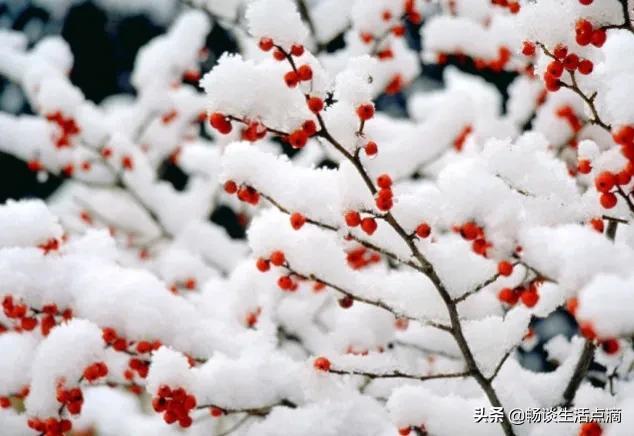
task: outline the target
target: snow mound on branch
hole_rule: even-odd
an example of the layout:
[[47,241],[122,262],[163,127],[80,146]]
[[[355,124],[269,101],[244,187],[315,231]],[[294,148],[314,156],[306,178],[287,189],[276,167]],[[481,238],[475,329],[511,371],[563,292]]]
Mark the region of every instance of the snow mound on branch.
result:
[[40,200],[24,200],[19,202],[11,201],[0,207],[0,228],[3,230],[0,233],[0,247],[26,247],[41,244],[52,238],[61,238],[63,231],[56,218],[48,209],[45,203]]
[[246,17],[250,33],[257,39],[265,37],[270,38],[277,44],[281,46],[288,51],[293,44],[304,44],[309,32],[306,26],[302,21],[295,2],[288,0],[256,0],[249,5],[246,12]]

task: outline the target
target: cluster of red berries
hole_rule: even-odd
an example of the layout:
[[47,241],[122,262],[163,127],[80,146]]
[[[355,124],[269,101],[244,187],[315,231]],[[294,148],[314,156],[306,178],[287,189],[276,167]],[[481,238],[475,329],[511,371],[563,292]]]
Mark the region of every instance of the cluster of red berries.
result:
[[520,5],[518,1],[512,0],[491,0],[491,4],[499,6],[506,8],[513,14],[517,14],[520,10]]
[[313,77],[313,72],[311,66],[307,64],[304,64],[299,67],[288,72],[284,75],[284,80],[286,84],[289,88],[293,88],[297,86],[301,82],[311,81]]
[[498,299],[503,302],[513,307],[519,300],[526,306],[530,308],[534,307],[539,300],[538,286],[542,283],[540,279],[535,279],[525,286],[519,286],[515,288],[502,288],[498,294]]
[[161,385],[157,392],[157,396],[153,398],[152,403],[153,409],[158,413],[163,413],[163,419],[168,424],[172,424],[176,422],[183,428],[191,427],[192,419],[189,414],[192,409],[196,408],[197,402],[195,396],[187,393],[187,391],[181,387],[173,389],[166,385]]
[[492,247],[492,244],[486,240],[484,230],[483,228],[479,226],[474,222],[467,222],[460,226],[456,226],[453,230],[459,233],[462,237],[464,239],[468,241],[472,241],[472,249],[475,253],[485,257],[487,256],[487,250]]
[[611,191],[615,186],[626,185],[631,181],[632,176],[632,172],[627,169],[632,166],[627,166],[629,167],[617,174],[608,171],[604,171],[598,174],[595,179],[595,186],[597,191],[601,193],[599,200],[603,208],[610,209],[615,207],[618,201],[617,196]]
[[[259,47],[262,51],[267,52],[271,51],[275,46],[275,50],[273,52],[273,57],[278,61],[282,61],[286,59],[287,55],[282,48],[276,45],[272,38],[264,37],[259,40]],[[305,51],[304,46],[300,44],[293,44],[289,51],[289,56],[299,57],[303,55]]]
[[134,371],[138,374],[140,378],[144,379],[148,376],[150,366],[150,362],[142,359],[136,358],[130,358],[128,364],[128,368],[124,372],[124,377],[127,380],[132,380],[134,377]]
[[584,46],[591,44],[596,47],[602,47],[606,41],[607,37],[605,29],[601,28],[594,28],[591,22],[585,19],[581,19],[577,21],[575,28],[576,41],[579,45]]
[[251,142],[254,142],[265,137],[268,130],[261,122],[255,120],[246,122],[246,126],[241,132],[241,139]]
[[254,206],[259,203],[260,196],[256,189],[252,187],[247,185],[243,185],[239,186],[234,181],[230,180],[224,183],[224,188],[225,192],[232,195],[237,193],[237,196],[240,201],[250,204]]
[[[488,60],[480,58],[474,58],[473,63],[474,67],[478,70],[490,70],[497,73],[501,72],[511,59],[512,53],[510,49],[506,46],[502,46],[498,48],[498,53],[496,58]],[[466,61],[466,56],[461,53],[456,54],[458,62],[462,62]]]
[[464,144],[469,135],[472,133],[473,129],[471,125],[468,125],[463,128],[459,134],[454,140],[454,141],[453,145],[455,150],[459,152],[463,149]]
[[372,251],[363,246],[359,246],[352,249],[346,252],[346,259],[348,264],[351,268],[355,270],[359,270],[373,264],[375,264],[381,261],[381,257],[380,254]]
[[38,313],[36,312],[31,316],[27,316],[29,309],[24,303],[17,304],[11,295],[6,295],[2,301],[3,311],[8,318],[18,320],[19,325],[16,329],[27,331],[31,331],[35,329],[39,322],[41,333],[46,337],[56,324],[55,315],[61,315],[64,320],[72,319],[72,309],[66,309],[60,314],[55,304],[48,304],[43,306],[41,312],[41,319],[37,318]]
[[92,382],[100,378],[105,377],[108,373],[108,369],[107,365],[103,362],[95,362],[84,369],[83,376],[88,382]]
[[561,87],[560,79],[564,71],[572,73],[576,71],[584,75],[591,74],[594,68],[594,63],[590,60],[579,57],[577,54],[568,52],[568,48],[562,44],[558,44],[553,51],[553,55],[554,59],[549,63],[543,77],[547,90],[554,92],[558,91]]
[[387,174],[383,174],[378,177],[376,182],[379,189],[375,197],[375,203],[378,209],[382,211],[389,211],[393,206],[393,201],[392,182],[391,177]]
[[583,125],[571,106],[567,105],[558,108],[556,112],[556,116],[565,120],[573,131],[576,133],[580,131]]
[[263,258],[261,257],[257,259],[256,264],[257,269],[262,272],[267,272],[270,268],[271,263],[272,265],[280,267],[285,265],[286,259],[284,254],[282,251],[276,250],[270,254],[269,258]]
[[346,223],[349,227],[355,227],[360,226],[363,232],[371,236],[377,229],[378,225],[374,217],[369,217],[361,218],[359,212],[353,211],[348,211],[344,216]]
[[286,137],[284,139],[295,149],[299,149],[303,148],[306,144],[309,138],[313,136],[317,133],[317,127],[314,121],[310,120],[307,120],[297,129],[292,132]]
[[28,427],[36,431],[41,433],[45,436],[62,436],[66,433],[71,431],[72,427],[72,422],[67,419],[60,419],[53,417],[51,417],[45,420],[42,420],[38,418],[29,418],[27,422]]
[[84,398],[81,389],[77,387],[69,389],[65,389],[63,383],[60,382],[57,387],[56,392],[56,397],[57,401],[63,405],[72,415],[76,415],[81,413]]
[[55,144],[57,148],[71,147],[71,137],[80,133],[80,128],[72,117],[65,117],[60,110],[46,115],[47,120],[58,125],[61,130],[61,135],[56,140]]

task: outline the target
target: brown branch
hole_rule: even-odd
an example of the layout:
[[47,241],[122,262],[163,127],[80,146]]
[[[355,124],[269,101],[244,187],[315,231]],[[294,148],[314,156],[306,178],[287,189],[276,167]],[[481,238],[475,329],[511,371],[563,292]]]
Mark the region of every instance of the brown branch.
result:
[[512,353],[512,350],[509,351],[505,353],[505,354],[496,367],[493,373],[488,379],[491,382],[496,378],[499,372],[508,358],[509,358]]
[[[391,252],[370,242],[355,235],[350,232],[347,232],[346,236],[365,247],[384,255],[399,263],[403,264],[420,271],[420,267],[411,261],[404,260],[394,253]],[[291,215],[292,213],[289,209],[282,205],[268,194],[258,191],[261,197],[265,199],[284,214]],[[335,226],[328,224],[306,217],[305,218],[307,223],[314,225],[323,229],[335,232],[339,232],[341,229]]]
[[195,408],[200,410],[203,409],[216,408],[222,410],[223,415],[238,414],[244,413],[251,416],[257,416],[262,417],[267,415],[271,412],[273,408],[278,407],[288,407],[293,409],[297,408],[297,404],[289,400],[284,399],[279,402],[275,404],[265,406],[249,408],[237,409],[228,408],[224,408],[214,404],[200,405]]
[[630,210],[634,215],[634,204],[627,194],[625,193],[623,189],[620,185],[616,185],[617,192],[626,202]]
[[398,370],[388,373],[378,373],[355,370],[329,369],[328,372],[341,375],[352,375],[368,377],[373,380],[377,379],[398,378],[402,378],[423,381],[438,379],[458,378],[462,378],[470,376],[472,372],[467,371],[456,373],[443,373],[428,375],[417,375],[404,373]]
[[[590,96],[587,96],[580,88],[576,79],[575,72],[566,70],[571,80],[571,85],[560,80],[559,83],[562,87],[570,89],[572,91],[582,98],[592,112],[593,118],[588,121],[593,124],[598,125],[609,133],[611,133],[611,126],[602,120],[594,103],[597,95],[596,92]],[[535,42],[549,58],[557,60],[556,56],[541,42]]]
[[422,321],[418,318],[398,311],[387,303],[381,300],[374,300],[366,297],[360,296],[335,284],[317,276],[314,274],[303,274],[292,268],[287,262],[284,266],[291,274],[305,280],[307,280],[319,282],[356,301],[378,307],[392,313],[397,318],[405,318],[412,321],[420,322],[421,324],[431,326],[447,332],[451,331],[451,327],[431,321]]
[[594,357],[594,352],[597,346],[590,340],[586,340],[583,349],[572,376],[567,385],[563,394],[563,400],[562,407],[570,407],[572,404],[577,391],[586,375]]
[[[479,284],[472,290],[453,300],[455,303],[459,303],[465,300],[471,296],[477,293],[484,288],[493,283],[502,275],[498,272],[490,278]],[[519,262],[514,262],[513,267],[521,263]]]

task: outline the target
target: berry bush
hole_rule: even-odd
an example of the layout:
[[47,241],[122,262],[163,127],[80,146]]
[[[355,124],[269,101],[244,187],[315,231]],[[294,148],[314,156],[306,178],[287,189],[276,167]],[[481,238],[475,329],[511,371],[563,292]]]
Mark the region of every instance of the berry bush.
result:
[[[134,93],[113,95],[96,105],[69,79],[74,57],[61,36],[36,37],[18,31],[0,30],[0,75],[22,90],[32,114],[0,113],[0,151],[18,158],[43,182],[52,175],[65,181],[50,199],[9,201],[0,207],[0,433],[8,435],[111,435],[376,436],[401,435],[632,436],[634,427],[634,52],[634,0],[134,0],[98,0],[111,14],[149,13],[170,27],[139,50],[130,79]],[[606,422],[593,415],[581,421],[513,420],[511,409],[560,411],[571,408],[621,410],[621,422]],[[234,239],[209,217],[218,207],[231,211],[247,232],[247,239]],[[231,34],[240,51],[208,61],[216,26]],[[524,366],[521,354],[541,346],[550,364],[545,372]],[[572,320],[573,334],[534,328],[553,314]],[[424,71],[443,66],[443,87],[430,88]],[[166,181],[166,168],[177,168],[187,180],[182,188]],[[477,409],[502,410],[495,421],[479,422],[473,417]],[[55,17],[72,2],[41,1]],[[487,79],[513,78],[503,93]],[[404,101],[406,116],[390,111],[392,101]]]

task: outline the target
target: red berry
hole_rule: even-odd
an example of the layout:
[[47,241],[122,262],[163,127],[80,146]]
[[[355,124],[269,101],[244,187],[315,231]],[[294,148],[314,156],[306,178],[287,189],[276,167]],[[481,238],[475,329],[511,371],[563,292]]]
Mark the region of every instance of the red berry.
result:
[[554,48],[553,53],[554,55],[557,59],[562,60],[566,57],[568,53],[568,49],[566,45],[562,44],[559,44]]
[[215,406],[213,406],[210,408],[210,412],[211,416],[216,418],[222,416],[224,413],[223,409],[220,408]]
[[513,271],[513,266],[510,262],[506,261],[500,261],[498,264],[498,273],[503,276],[507,277],[511,275]]
[[590,161],[586,159],[583,159],[578,161],[577,169],[579,173],[584,174],[588,174],[591,172],[592,168]]
[[398,25],[394,27],[393,26],[392,31],[393,35],[397,37],[400,37],[404,36],[406,30],[405,26],[401,25]]
[[594,0],[579,0],[579,2],[583,5],[587,5],[585,6],[592,4]]
[[371,33],[365,32],[363,32],[359,34],[361,39],[365,44],[369,44],[374,40],[374,36]]
[[530,308],[534,307],[537,303],[539,299],[539,295],[536,289],[532,288],[530,288],[525,290],[521,293],[520,298],[523,304],[528,307]]
[[377,197],[375,201],[376,205],[378,209],[383,211],[387,211],[391,209],[393,205],[393,195],[391,189],[381,189],[378,193]]
[[622,145],[628,145],[634,142],[634,126],[623,126],[617,131],[613,134],[613,138],[616,143]]
[[357,107],[356,111],[358,116],[361,120],[366,121],[374,117],[375,111],[374,105],[370,103],[366,104],[363,104]]
[[270,51],[273,47],[274,44],[272,39],[264,37],[260,39],[259,44],[260,49],[266,52]]
[[315,359],[313,364],[315,369],[322,371],[329,371],[331,367],[331,363],[330,362],[327,358],[323,357],[319,357]]
[[294,71],[290,71],[285,74],[284,79],[287,86],[291,88],[296,87],[299,81],[299,75]]
[[616,182],[616,179],[614,174],[608,171],[604,171],[599,174],[595,179],[595,185],[596,189],[600,192],[605,193],[609,192],[614,186]]
[[222,134],[229,134],[232,130],[232,125],[230,121],[224,114],[216,112],[211,114],[209,118],[210,123],[212,127]]
[[183,428],[187,428],[191,426],[193,421],[191,417],[186,415],[186,416],[181,417],[178,421],[179,422],[179,426]]
[[370,217],[367,217],[362,219],[360,224],[362,229],[366,234],[371,235],[375,232],[378,226],[376,221],[375,219]]
[[498,294],[498,298],[499,300],[512,306],[516,304],[519,298],[519,293],[515,292],[513,289],[509,288],[502,288]]
[[306,218],[300,213],[294,212],[296,213],[291,214],[290,219],[291,226],[296,230],[299,230],[306,222]]
[[304,51],[304,46],[300,44],[293,44],[291,48],[291,54],[296,57],[302,56],[305,50]]
[[281,251],[274,251],[270,256],[270,262],[275,266],[282,266],[285,262],[286,261],[284,253]]
[[299,79],[302,81],[309,81],[311,80],[313,76],[313,72],[311,66],[306,64],[299,67],[297,71]]
[[280,276],[277,283],[280,289],[285,290],[291,290],[293,286],[293,282],[290,276]]
[[430,226],[426,223],[421,223],[416,229],[416,235],[420,238],[426,238],[430,235],[431,231],[431,230]]
[[22,317],[20,324],[22,329],[26,331],[32,331],[37,326],[38,322],[36,318],[30,317],[24,317],[23,319]]
[[284,61],[286,58],[286,56],[284,52],[278,49],[275,49],[273,52],[273,57],[278,61]]
[[595,230],[600,233],[603,233],[604,229],[604,223],[602,219],[600,218],[595,218],[591,219],[590,224],[593,228]]
[[411,431],[411,428],[409,427],[403,427],[398,429],[398,432],[400,436],[406,436],[410,435]]
[[308,134],[302,129],[293,132],[288,136],[288,141],[292,147],[296,149],[300,149],[304,147],[308,140]]
[[536,48],[534,43],[530,41],[524,41],[523,44],[522,49],[522,53],[526,56],[532,56],[536,53]]
[[596,46],[597,47],[602,47],[607,39],[607,35],[605,30],[603,29],[597,29],[592,32],[591,41],[592,45]]
[[593,326],[592,323],[588,322],[581,322],[579,326],[579,330],[582,336],[586,337],[586,338],[591,340],[596,338],[597,336]]
[[600,197],[600,203],[604,208],[609,209],[615,207],[618,201],[618,200],[615,194],[611,193],[603,193]]
[[553,77],[558,78],[562,75],[564,68],[563,64],[561,62],[557,61],[553,61],[548,65],[547,69],[548,73],[550,73]]
[[564,68],[569,71],[573,71],[577,69],[579,62],[579,58],[576,54],[572,53],[568,55],[567,55],[563,61]]
[[464,239],[469,240],[475,240],[479,235],[481,231],[478,225],[472,222],[468,222],[463,225],[460,230],[461,235]]
[[310,120],[306,120],[302,125],[302,129],[306,134],[309,137],[313,136],[317,131],[317,127],[314,121]]
[[238,191],[238,187],[236,183],[234,181],[230,180],[229,180],[224,183],[224,189],[226,193],[230,194],[234,194]]
[[598,423],[594,422],[589,422],[591,423],[586,423],[582,424],[579,432],[579,436],[601,436],[603,433],[601,426]]
[[610,354],[614,354],[618,352],[620,348],[620,345],[617,339],[613,338],[611,338],[601,342],[601,346],[605,353]]
[[584,59],[579,62],[578,69],[580,73],[584,75],[588,75],[592,73],[593,69],[593,62],[587,59]]
[[374,141],[370,141],[364,146],[364,150],[367,156],[371,157],[375,156],[378,152],[378,147],[376,143]]
[[307,102],[309,109],[314,113],[318,113],[322,111],[324,107],[324,103],[322,99],[318,97],[310,97]]
[[392,182],[391,177],[387,174],[381,174],[377,179],[377,184],[380,188],[384,189],[388,189],[392,186]]
[[355,211],[348,211],[344,216],[346,223],[349,227],[355,227],[361,224],[361,218],[359,213]]
[[256,266],[259,271],[262,272],[267,272],[270,268],[270,262],[267,260],[263,258],[258,258],[256,262]]

